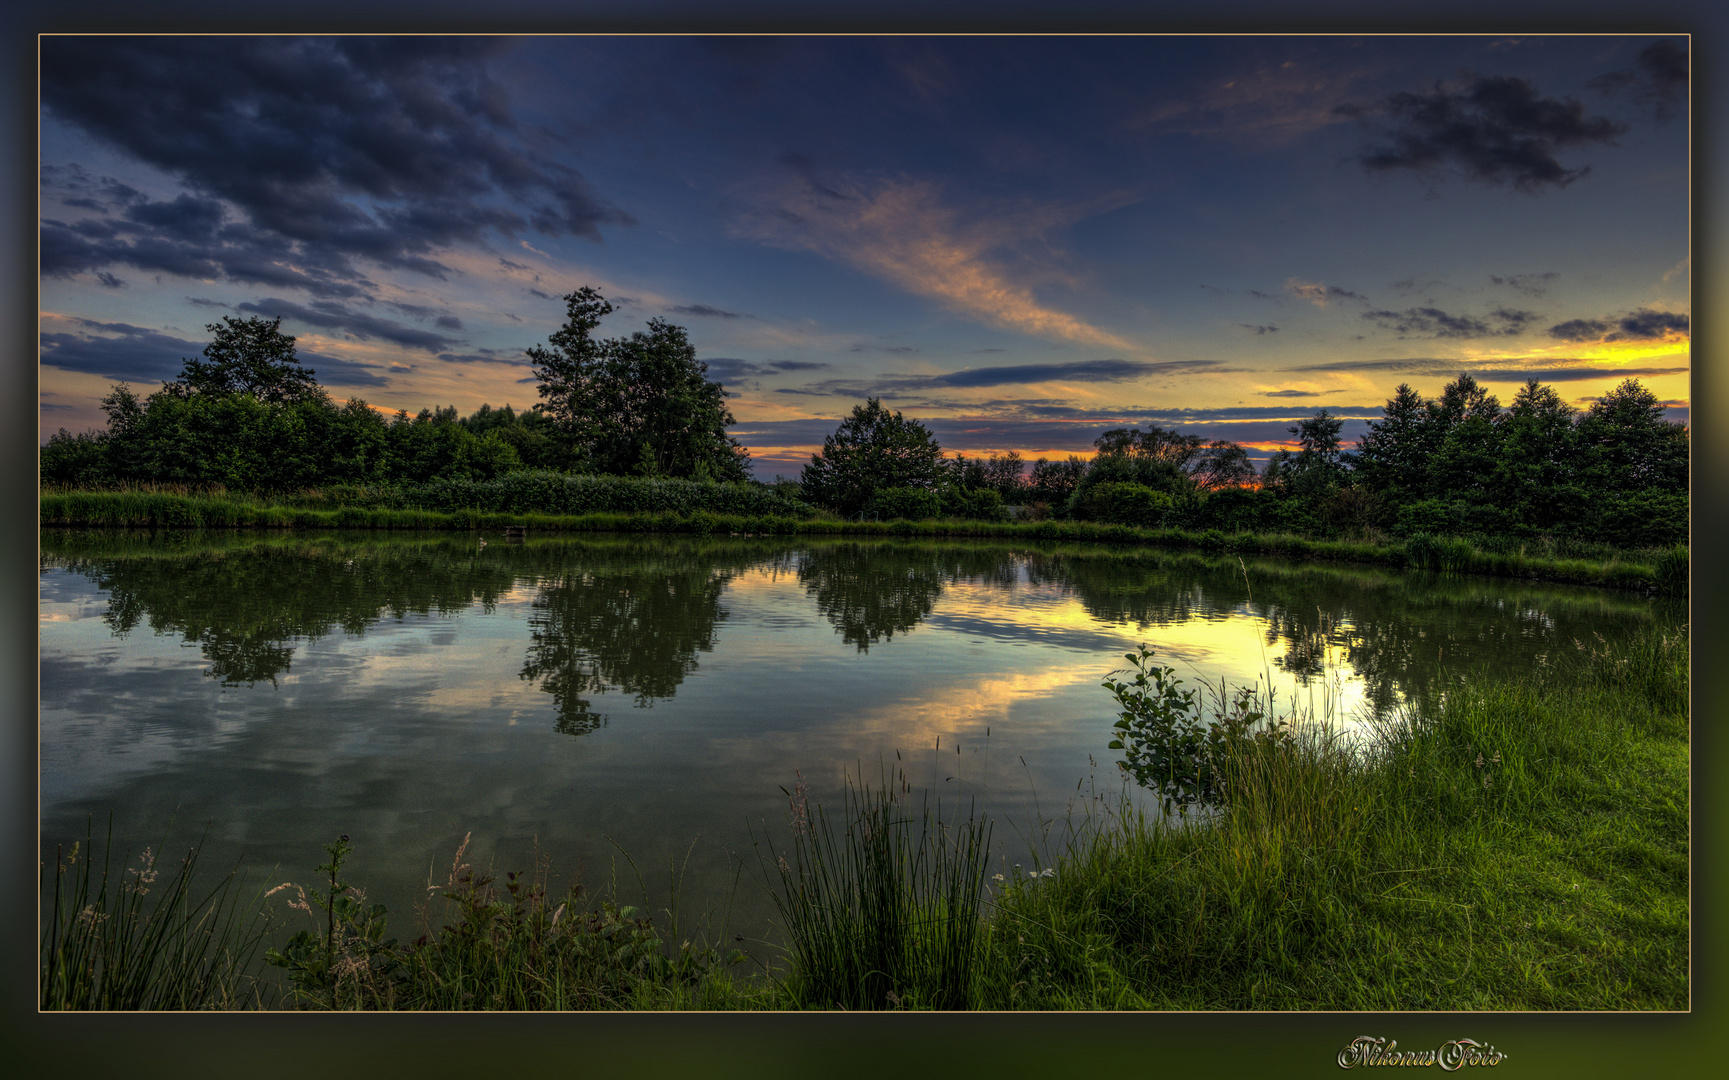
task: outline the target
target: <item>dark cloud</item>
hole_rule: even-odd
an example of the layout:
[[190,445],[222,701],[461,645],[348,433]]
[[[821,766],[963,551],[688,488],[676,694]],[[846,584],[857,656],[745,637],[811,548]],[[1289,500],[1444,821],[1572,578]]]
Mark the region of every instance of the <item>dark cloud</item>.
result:
[[1686,48],[1676,39],[1662,39],[1639,51],[1633,68],[1606,74],[1593,79],[1588,85],[1606,93],[1628,93],[1634,100],[1651,108],[1658,119],[1666,120],[1672,117],[1677,103],[1685,99],[1689,82],[1689,56]]
[[475,363],[488,363],[518,366],[526,366],[531,362],[521,351],[507,352],[489,349],[480,349],[473,352],[464,353],[444,352],[436,354],[437,359],[450,362],[466,364]]
[[674,314],[701,317],[710,317],[726,319],[755,318],[755,316],[745,313],[734,312],[728,311],[704,304],[684,305],[669,308],[670,312]]
[[[1094,441],[1106,431],[1117,427],[1154,425],[1218,439],[1240,442],[1292,442],[1287,427],[1314,414],[1315,408],[1267,407],[1239,407],[1234,409],[1166,410],[1129,407],[1117,412],[1055,405],[1027,408],[1019,402],[1003,402],[1005,410],[999,414],[929,419],[916,416],[945,450],[970,453],[1017,446],[1058,453],[1079,453],[1094,450]],[[767,446],[818,446],[839,424],[839,418],[741,423],[728,431],[750,447]],[[1344,419],[1343,439],[1351,443],[1365,430],[1368,421],[1382,418],[1382,405],[1372,406],[1326,406],[1329,412]],[[1266,456],[1251,450],[1251,456]]]
[[353,310],[335,301],[319,300],[305,306],[273,297],[255,302],[249,301],[238,304],[237,310],[272,317],[283,317],[309,326],[341,331],[356,340],[381,340],[406,347],[437,351],[461,344],[459,340]]
[[[974,369],[933,376],[890,375],[861,379],[831,379],[801,387],[777,389],[776,393],[815,396],[834,396],[856,398],[880,397],[902,402],[935,389],[1020,385],[1055,381],[1078,382],[1115,382],[1161,375],[1178,375],[1196,371],[1227,373],[1238,369],[1221,367],[1219,361],[1205,360],[1154,362],[1109,359],[1105,360],[1017,365]],[[973,403],[955,402],[951,407],[974,408]]]
[[[1052,381],[1113,382],[1135,379],[1179,367],[1188,368],[1196,365],[1189,363],[1158,363],[1117,359],[1021,365],[971,369],[930,377],[927,384],[933,386],[958,387],[977,387],[1036,383]],[[1209,367],[1212,362],[1195,362]]]
[[1494,285],[1510,287],[1528,295],[1540,297],[1546,294],[1547,286],[1561,276],[1556,272],[1514,275],[1506,277],[1491,275],[1490,280]]
[[1399,312],[1387,310],[1372,310],[1362,316],[1405,337],[1455,338],[1460,339],[1520,334],[1537,317],[1535,313],[1499,307],[1484,318],[1450,314],[1434,307],[1418,307]]
[[1262,396],[1281,398],[1300,398],[1321,396],[1319,392],[1290,389],[1260,392]]
[[[186,358],[200,355],[207,342],[186,340],[129,324],[76,319],[82,332],[41,333],[39,343],[42,364],[60,369],[94,374],[119,382],[148,384],[170,381],[179,377]],[[297,351],[297,357],[304,366],[315,372],[321,384],[354,387],[381,387],[389,384],[370,367],[324,354]]]
[[874,351],[900,355],[910,354],[916,351],[913,347],[904,345],[890,346],[861,344],[852,345],[849,351],[854,352]]
[[1593,379],[1670,375],[1688,371],[1686,367],[1651,367],[1635,368],[1612,364],[1597,365],[1596,361],[1548,358],[1533,360],[1519,366],[1505,366],[1520,363],[1517,359],[1504,358],[1489,362],[1473,362],[1450,358],[1397,358],[1327,363],[1281,369],[1291,373],[1363,371],[1397,372],[1404,375],[1452,379],[1464,371],[1481,380],[1523,382],[1533,378],[1546,382],[1577,381]]
[[126,281],[110,273],[104,271],[96,274],[97,279],[104,287],[118,289],[126,286]]
[[43,332],[39,336],[40,364],[64,370],[98,375],[114,381],[146,384],[173,380],[179,376],[185,359],[200,354],[206,342],[189,341],[130,324],[76,319],[83,332]]
[[507,269],[526,272],[531,271],[531,267],[525,264],[516,263],[501,257],[499,259],[500,265]]
[[1610,367],[1536,367],[1532,368],[1487,368],[1471,369],[1471,374],[1479,380],[1524,382],[1534,378],[1542,382],[1562,382],[1609,378],[1635,378],[1668,375],[1687,372],[1685,367],[1652,368]]
[[1278,296],[1257,290],[1252,289],[1247,291],[1250,296],[1260,299],[1271,300],[1277,300]]
[[1573,319],[1553,326],[1546,332],[1552,337],[1566,341],[1594,341],[1651,340],[1690,333],[1690,315],[1641,308],[1618,318],[1598,319]]
[[232,305],[218,300],[188,296],[184,299],[190,304],[201,307],[213,308],[232,309]]
[[486,62],[510,44],[499,38],[62,37],[42,39],[40,95],[44,111],[182,181],[188,192],[164,203],[138,202],[70,170],[53,175],[58,183],[101,190],[84,198],[128,205],[103,222],[113,233],[102,241],[61,220],[43,221],[43,274],[68,274],[121,262],[170,273],[296,286],[322,296],[354,295],[369,288],[356,260],[443,277],[451,271],[436,258],[441,249],[530,232],[598,239],[601,224],[631,222],[629,216],[590,193],[577,173],[547,156],[518,130],[501,87],[488,76]]
[[715,357],[702,360],[707,366],[707,379],[729,385],[737,385],[745,380],[783,373],[827,369],[830,365],[824,363],[784,360],[758,362],[726,357]]
[[1361,119],[1380,139],[1357,156],[1364,167],[1373,173],[1401,169],[1433,174],[1449,166],[1469,179],[1492,185],[1508,184],[1533,193],[1548,187],[1564,187],[1588,173],[1589,166],[1566,168],[1555,158],[1559,149],[1611,142],[1626,127],[1604,117],[1586,117],[1583,104],[1573,100],[1540,97],[1531,82],[1512,76],[1475,76],[1459,91],[1438,84],[1431,93],[1398,92],[1372,106],[1341,105],[1335,112]]
[[1254,331],[1259,335],[1264,335],[1271,332],[1276,332],[1280,329],[1275,325],[1259,325],[1244,323],[1239,323],[1238,325],[1246,329]]
[[530,294],[545,300],[552,300],[556,298],[539,289],[530,287],[528,291]]

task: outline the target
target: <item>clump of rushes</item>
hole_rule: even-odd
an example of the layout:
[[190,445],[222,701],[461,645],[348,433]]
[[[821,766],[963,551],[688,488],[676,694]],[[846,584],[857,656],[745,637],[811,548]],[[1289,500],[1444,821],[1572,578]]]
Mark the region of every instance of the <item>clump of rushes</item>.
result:
[[758,854],[778,872],[780,889],[770,888],[789,937],[792,967],[782,990],[799,1007],[853,1009],[915,1008],[966,1009],[977,1003],[977,961],[981,924],[979,906],[989,851],[990,823],[970,814],[965,821],[946,821],[926,800],[917,819],[901,801],[908,789],[903,778],[876,789],[847,782],[842,830],[838,836],[824,808],[811,805],[802,782],[790,795],[793,838],[790,853]]
[[[98,855],[91,826],[83,841],[56,848],[48,918],[40,939],[39,1003],[43,1010],[178,1010],[242,1008],[261,1005],[258,982],[248,973],[269,926],[260,914],[242,915],[239,867],[206,890],[195,890],[194,881],[199,845],[192,846],[164,881],[158,853],[147,847],[132,866],[129,852],[113,865],[112,822]],[[44,895],[50,891],[47,864],[42,867]]]

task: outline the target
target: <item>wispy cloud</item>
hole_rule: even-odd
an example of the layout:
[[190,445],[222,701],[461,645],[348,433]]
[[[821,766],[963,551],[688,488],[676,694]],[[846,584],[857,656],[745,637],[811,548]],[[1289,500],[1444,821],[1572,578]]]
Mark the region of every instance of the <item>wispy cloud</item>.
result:
[[739,233],[783,247],[809,250],[866,271],[916,294],[937,299],[953,309],[994,325],[1045,338],[1134,352],[1142,351],[1128,340],[1046,304],[1004,264],[1006,250],[1043,236],[1067,216],[1054,210],[992,213],[983,221],[963,222],[958,212],[943,203],[935,185],[916,181],[882,181],[872,184],[843,180],[823,186],[802,178],[782,192],[772,205],[762,208],[735,224]]
[[1367,302],[1366,298],[1357,293],[1335,285],[1307,282],[1293,277],[1287,280],[1286,290],[1293,295],[1322,308],[1327,307],[1333,300],[1353,299]]

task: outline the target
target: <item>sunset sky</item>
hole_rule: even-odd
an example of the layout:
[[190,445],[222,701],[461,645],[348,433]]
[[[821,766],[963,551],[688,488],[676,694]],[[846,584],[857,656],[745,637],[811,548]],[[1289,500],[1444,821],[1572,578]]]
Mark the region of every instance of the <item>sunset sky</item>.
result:
[[152,392],[210,339],[204,327],[224,316],[277,315],[331,395],[390,410],[535,403],[535,382],[523,354],[564,322],[562,294],[592,284],[617,306],[600,333],[622,337],[657,315],[684,326],[729,400],[759,478],[795,474],[841,418],[870,395],[926,423],[947,451],[1056,457],[1087,452],[1105,429],[1151,423],[1270,451],[1297,419],[1328,408],[1352,441],[1403,381],[1427,396],[1468,370],[1506,402],[1533,375],[1582,407],[1630,375],[1641,379],[1681,422],[1690,418],[1688,40],[1681,37],[1124,37],[43,38],[40,56],[40,435],[101,426],[98,402],[115,381]]

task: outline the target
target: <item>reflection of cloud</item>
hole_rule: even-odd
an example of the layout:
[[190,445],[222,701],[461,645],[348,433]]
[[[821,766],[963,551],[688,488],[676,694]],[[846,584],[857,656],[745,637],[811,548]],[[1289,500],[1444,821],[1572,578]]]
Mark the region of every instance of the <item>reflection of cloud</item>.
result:
[[848,264],[992,324],[1041,337],[1138,352],[1129,341],[1041,303],[1029,287],[1014,280],[994,257],[997,252],[1036,237],[1058,223],[1052,214],[995,214],[985,223],[964,224],[940,201],[933,184],[884,181],[872,187],[841,181],[826,189],[806,180],[737,227],[743,234],[784,247],[805,249]]

